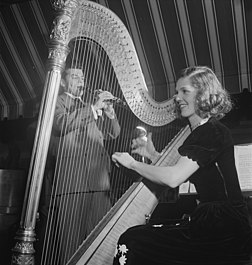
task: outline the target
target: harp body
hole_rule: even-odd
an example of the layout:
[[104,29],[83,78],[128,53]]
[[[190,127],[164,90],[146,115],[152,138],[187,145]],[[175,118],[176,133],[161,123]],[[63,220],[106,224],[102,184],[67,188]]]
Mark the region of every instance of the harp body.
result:
[[[51,41],[48,60],[49,70],[47,75],[33,150],[25,198],[20,226],[18,233],[16,246],[14,247],[13,264],[18,264],[21,255],[24,260],[35,252],[31,246],[35,239],[34,228],[35,224],[40,192],[42,184],[43,176],[49,144],[55,106],[60,84],[61,74],[64,68],[71,41],[76,40],[87,40],[99,45],[104,51],[109,59],[120,87],[120,94],[132,113],[143,123],[152,127],[162,127],[176,120],[173,112],[174,104],[172,99],[162,102],[157,102],[149,95],[148,91],[134,45],[126,28],[120,20],[114,13],[98,4],[84,0],[54,1],[54,7],[59,10],[59,14],[54,21],[54,26],[50,37]],[[139,181],[132,184],[104,217],[76,251],[67,264],[111,264],[114,254],[114,249],[118,238],[128,227],[145,223],[147,215],[152,212],[158,201],[155,191],[152,186],[147,185]],[[161,158],[156,163],[160,165],[171,165],[177,161],[179,157],[177,150],[189,133],[188,126],[178,133],[166,147]],[[30,248],[29,256],[24,257],[23,253],[27,253],[27,244]]]

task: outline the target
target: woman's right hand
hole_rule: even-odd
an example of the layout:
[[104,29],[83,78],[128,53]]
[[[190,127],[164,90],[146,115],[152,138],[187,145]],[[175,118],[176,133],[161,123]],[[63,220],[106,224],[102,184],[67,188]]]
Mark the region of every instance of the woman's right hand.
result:
[[147,138],[139,137],[135,139],[132,140],[132,144],[131,146],[132,150],[131,153],[133,154],[137,154],[143,157],[145,157],[151,160],[153,160],[158,154],[158,153],[155,148],[152,139],[152,133],[148,133],[147,136]]

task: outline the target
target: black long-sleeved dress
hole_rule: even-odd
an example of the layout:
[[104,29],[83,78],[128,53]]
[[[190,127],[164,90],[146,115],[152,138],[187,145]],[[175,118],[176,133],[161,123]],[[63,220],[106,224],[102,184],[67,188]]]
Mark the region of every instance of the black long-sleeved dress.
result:
[[141,265],[150,264],[155,265],[198,264],[202,265],[207,264],[246,264],[251,247],[251,229],[249,224],[247,207],[242,195],[235,166],[234,153],[234,146],[230,131],[220,122],[213,117],[206,123],[196,128],[188,137],[179,149],[179,153],[183,156],[186,156],[197,162],[200,167],[189,179],[195,186],[200,201],[193,213],[192,212],[190,221],[177,225],[164,224],[160,223],[156,225],[151,224],[132,227],[122,234],[118,242],[113,264]]

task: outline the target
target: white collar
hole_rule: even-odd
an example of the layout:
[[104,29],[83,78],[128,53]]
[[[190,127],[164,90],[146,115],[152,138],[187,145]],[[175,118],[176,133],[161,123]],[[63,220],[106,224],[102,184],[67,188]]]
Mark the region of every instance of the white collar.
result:
[[192,126],[191,127],[192,132],[194,130],[198,127],[206,123],[209,119],[210,118],[207,118],[203,119],[199,122]]
[[64,92],[64,93],[73,99],[82,99],[79,97],[77,97],[72,94],[68,92]]
[[82,99],[79,95],[79,97],[75,96],[72,94],[68,92],[64,92],[66,95],[73,99],[77,99],[80,100],[81,103],[86,104]]

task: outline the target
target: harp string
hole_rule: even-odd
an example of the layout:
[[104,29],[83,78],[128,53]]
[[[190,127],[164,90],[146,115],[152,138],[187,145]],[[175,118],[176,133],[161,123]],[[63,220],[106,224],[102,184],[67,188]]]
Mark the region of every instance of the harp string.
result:
[[[61,143],[63,142],[60,139],[60,146],[62,146],[61,151],[62,152],[58,152],[57,159],[58,157],[56,164],[56,170],[55,175],[59,175],[61,171],[57,172],[61,167],[61,163],[62,159],[59,159],[63,157],[65,152],[66,152],[65,145]],[[52,247],[52,253],[56,252],[55,251],[55,249],[59,242],[55,241],[55,238],[52,240],[56,242],[55,243]],[[54,200],[51,201],[51,204],[50,209],[55,208],[56,202],[55,198]],[[53,190],[57,190],[58,182],[58,178],[57,181],[53,183]],[[51,236],[52,235],[51,230],[52,232],[51,226],[50,224],[52,224],[52,218],[49,225],[49,230],[48,234]],[[56,222],[56,226],[60,227],[58,228],[60,229],[62,225],[63,224],[57,223]],[[62,204],[62,202],[59,203],[59,208],[61,208]],[[48,247],[45,252],[46,252],[46,255],[48,251]],[[65,131],[63,134],[66,132],[66,128],[65,126]],[[71,160],[71,158],[69,155],[69,160]],[[63,187],[63,190],[65,190],[65,187]],[[50,214],[53,212],[50,212],[49,215],[50,217]],[[68,167],[71,168],[71,165]],[[64,217],[62,220],[64,221]],[[58,223],[58,220],[57,221]]]
[[[64,196],[60,202],[60,207],[59,211],[61,211],[64,213],[61,220],[59,220],[59,226],[61,230],[65,230],[68,223],[69,224],[74,224],[75,220],[72,220],[73,213],[76,211],[75,206],[79,203],[78,198],[75,194],[70,194]],[[72,174],[78,174],[81,170],[80,165],[76,168],[73,167],[75,166],[74,161],[76,156],[83,157],[83,151],[77,147],[77,150],[69,150],[70,154],[65,154],[70,159],[69,163],[69,167],[67,167],[67,171],[69,168],[69,174],[64,175],[67,179],[63,182],[70,182],[68,186],[75,185],[74,190],[76,190],[77,186],[81,184],[81,178],[73,178],[76,182],[75,184],[71,184],[71,178]],[[73,247],[74,243],[79,241],[77,240],[73,242],[72,237],[75,236],[73,233],[74,226],[68,227],[67,235],[63,236],[66,238],[59,238],[59,249],[61,249],[61,243],[66,244],[65,252],[61,251],[61,257],[57,256],[58,262],[60,258],[65,264],[65,261],[69,255],[71,247]],[[81,101],[77,99],[76,110],[80,108]],[[75,53],[79,54],[80,47],[74,46]],[[80,120],[78,125],[76,123],[76,131],[80,126]],[[69,200],[73,200],[73,204],[70,204]],[[74,207],[69,208],[69,205],[74,205]],[[72,62],[71,68],[75,67]],[[72,246],[69,245],[69,242],[72,242]],[[69,193],[66,188],[66,194]],[[80,146],[83,146],[82,142]],[[70,218],[70,220],[66,219]],[[72,91],[67,91],[70,92]],[[60,177],[61,173],[59,176]]]
[[[84,48],[85,46],[84,50],[86,50],[88,50],[87,55],[85,58],[85,66],[81,68],[87,69],[86,71],[87,73],[90,72],[91,67],[92,67],[90,63],[91,61],[91,56],[90,49],[89,45],[85,45]],[[93,77],[91,80],[91,87],[95,87],[97,82],[96,80],[97,80],[100,78],[95,79],[95,78],[94,74]],[[80,214],[83,218],[85,215],[85,210],[83,207]],[[90,102],[91,100],[92,95],[90,94],[87,98],[87,102]],[[91,146],[91,152],[97,153],[97,150]],[[92,161],[89,161],[89,163],[87,166],[88,170],[87,168],[87,172],[91,166]],[[82,182],[84,180],[85,182],[84,186],[86,186],[88,180],[83,179],[82,178]],[[84,150],[84,149],[80,151],[82,152],[80,155],[82,158]],[[80,57],[82,46],[80,49],[80,53],[78,53],[78,57]],[[87,189],[87,192],[100,192],[98,191],[88,191]],[[76,196],[76,200],[80,200],[80,198]],[[84,146],[88,145],[88,143],[84,143]],[[69,238],[69,242],[72,242],[71,238]],[[79,185],[84,185],[81,183],[79,183]],[[77,236],[81,234],[79,233],[77,233]],[[84,55],[85,54],[87,53],[84,51]],[[77,239],[77,243],[79,240],[80,239]],[[72,232],[72,237],[74,236]],[[85,74],[84,72],[84,76],[86,76]],[[85,139],[82,140],[85,141]],[[81,166],[84,167],[84,165]],[[82,172],[82,170],[79,171]],[[98,208],[97,210],[99,210]],[[93,214],[92,212],[91,214]],[[83,63],[84,65],[84,62]]]

